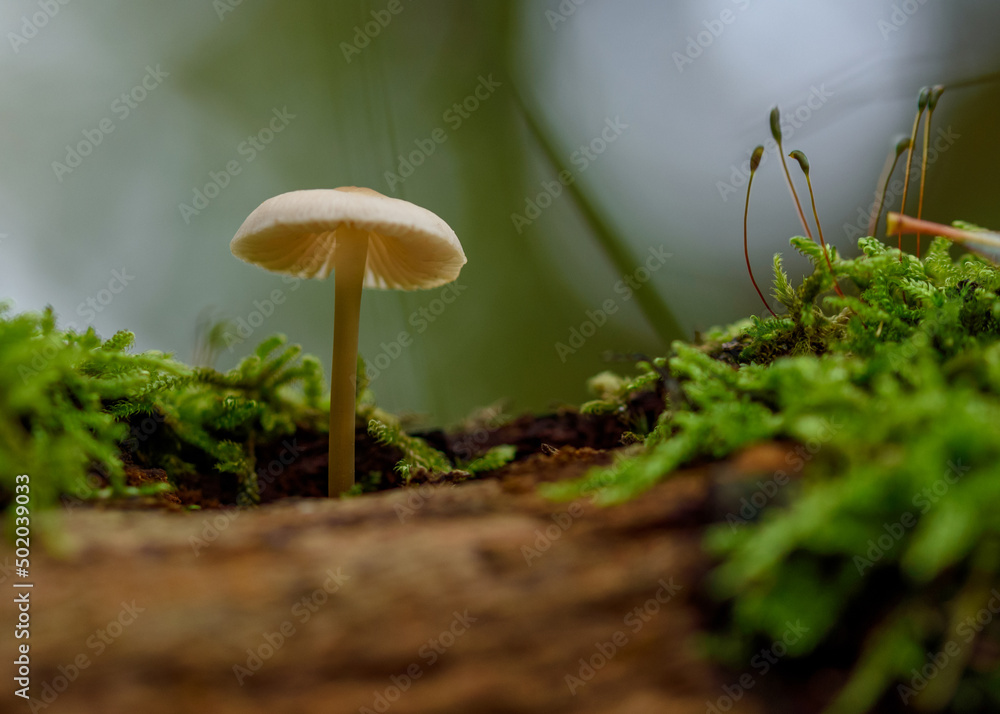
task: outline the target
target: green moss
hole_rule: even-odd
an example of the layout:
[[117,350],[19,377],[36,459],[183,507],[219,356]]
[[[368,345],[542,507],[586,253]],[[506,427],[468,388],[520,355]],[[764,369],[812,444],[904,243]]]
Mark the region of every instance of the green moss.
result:
[[[949,242],[938,237],[923,260],[888,249],[874,239],[863,238],[860,257],[846,261],[831,250],[832,276],[817,245],[800,238],[791,243],[811,260],[816,271],[794,290],[775,259],[775,295],[787,312],[777,319],[745,321],[732,328],[713,331],[704,345],[675,343],[665,364],[677,388],[639,454],[594,471],[578,482],[546,486],[549,496],[572,499],[593,490],[599,503],[612,504],[633,498],[693,460],[722,458],[756,441],[792,439],[805,447],[787,460],[790,483],[756,522],[732,515],[708,533],[707,546],[722,560],[711,580],[712,592],[731,604],[729,624],[714,642],[714,649],[745,665],[754,647],[781,638],[790,621],[800,620],[810,629],[789,653],[790,659],[846,646],[859,661],[849,683],[830,712],[863,711],[896,686],[909,686],[913,668],[920,669],[934,653],[956,648],[952,674],[935,677],[921,695],[923,706],[940,708],[953,699],[1000,707],[1000,677],[986,655],[973,653],[974,637],[1000,644],[997,621],[970,629],[968,618],[983,613],[1000,583],[1000,303],[1000,270],[976,255],[951,259]],[[834,274],[848,296],[831,295]],[[639,379],[657,376],[647,362]],[[873,626],[865,636],[858,614]]]
[[[82,334],[58,329],[52,311],[11,316],[6,305],[0,305],[0,505],[12,503],[18,473],[31,475],[31,510],[38,514],[61,502],[151,494],[169,487],[168,483],[138,488],[125,485],[125,463],[164,469],[172,482],[196,483],[207,473],[231,474],[238,487],[237,503],[248,506],[258,501],[256,450],[299,432],[320,433],[327,431],[329,404],[319,361],[279,335],[269,337],[228,373],[185,365],[160,352],[130,353],[135,336],[123,330],[104,342],[91,329]],[[435,475],[455,470],[450,460],[423,441],[404,432],[397,417],[377,408],[365,376],[364,362],[360,360],[356,418],[381,443],[395,448],[404,455],[396,468],[408,479],[411,469],[424,469]],[[499,448],[466,467],[473,474],[502,467],[514,454]],[[385,474],[374,472],[360,476],[355,492],[376,491]]]
[[480,457],[473,460],[467,464],[461,465],[461,469],[471,474],[475,475],[496,470],[503,467],[514,459],[516,452],[516,446],[506,444],[493,447]]
[[325,408],[319,362],[310,357],[301,358],[299,346],[288,346],[281,335],[266,340],[229,373],[189,367],[161,353],[129,354],[135,336],[123,330],[104,342],[91,329],[82,334],[58,329],[52,312],[10,316],[7,307],[0,308],[0,503],[14,493],[14,477],[21,472],[31,475],[31,506],[36,511],[55,505],[59,500],[136,495],[164,487],[126,488],[122,455],[165,468],[172,477],[214,470],[237,475],[245,502],[255,501],[254,443],[267,443],[302,428],[322,429]]
[[[240,503],[257,502],[255,446],[276,441],[301,429],[322,430],[326,422],[327,409],[320,365],[314,357],[302,357],[299,345],[288,345],[285,336],[277,335],[265,340],[232,370],[223,374],[211,369],[185,367],[181,376],[151,386],[147,392],[133,395],[112,411],[117,417],[130,417],[136,413],[153,415],[166,426],[144,444],[143,457],[149,466],[163,465],[173,478],[183,474],[195,476],[207,469],[236,475],[240,485]],[[134,429],[133,441],[125,446],[134,446],[143,433]]]
[[451,470],[451,465],[446,456],[439,451],[431,447],[422,439],[406,434],[403,430],[397,418],[380,410],[373,409],[368,424],[368,433],[380,444],[394,447],[405,455],[397,464],[395,469],[404,476],[405,481],[409,482],[412,471],[416,469],[423,469],[432,473],[446,472]]

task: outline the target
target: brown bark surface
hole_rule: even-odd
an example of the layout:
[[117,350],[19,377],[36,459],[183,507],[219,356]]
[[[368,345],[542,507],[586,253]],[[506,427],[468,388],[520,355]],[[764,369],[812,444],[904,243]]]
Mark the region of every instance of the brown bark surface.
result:
[[[285,501],[250,511],[169,512],[77,509],[63,515],[61,529],[68,550],[61,558],[33,547],[30,652],[35,710],[64,713],[273,712],[498,712],[703,714],[732,680],[699,655],[697,598],[708,561],[699,546],[710,487],[705,472],[691,471],[664,483],[630,504],[609,508],[546,501],[536,493],[537,482],[580,475],[588,467],[609,460],[607,452],[565,450],[509,466],[500,478],[391,491],[353,499]],[[30,706],[11,696],[14,612],[5,594],[2,610],[3,651],[4,711],[31,711]],[[750,690],[730,712],[763,712]],[[3,543],[0,558],[13,558],[9,543]]]

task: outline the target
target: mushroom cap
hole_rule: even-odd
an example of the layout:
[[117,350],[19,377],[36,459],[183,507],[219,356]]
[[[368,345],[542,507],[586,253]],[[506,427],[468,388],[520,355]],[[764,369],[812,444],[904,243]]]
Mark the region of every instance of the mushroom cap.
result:
[[412,290],[437,287],[456,280],[467,258],[453,230],[437,215],[410,202],[385,196],[368,188],[342,187],[338,188],[293,191],[266,200],[248,216],[230,243],[231,252],[240,259],[276,272],[307,278],[325,278],[334,271],[338,237],[343,237],[351,230],[367,231],[369,240],[364,285],[369,288]]

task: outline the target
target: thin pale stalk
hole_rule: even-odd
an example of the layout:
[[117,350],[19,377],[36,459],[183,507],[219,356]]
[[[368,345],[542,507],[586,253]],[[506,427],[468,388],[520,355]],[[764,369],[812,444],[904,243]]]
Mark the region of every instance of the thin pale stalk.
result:
[[335,279],[334,339],[331,378],[328,491],[330,497],[335,497],[347,491],[353,486],[355,478],[355,422],[358,340],[362,291],[368,248],[368,237],[366,232],[343,226],[337,232]]

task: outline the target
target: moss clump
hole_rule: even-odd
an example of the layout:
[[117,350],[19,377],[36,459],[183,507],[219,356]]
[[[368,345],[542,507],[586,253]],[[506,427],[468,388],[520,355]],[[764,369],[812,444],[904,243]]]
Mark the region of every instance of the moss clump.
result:
[[[668,404],[638,455],[592,472],[579,482],[547,486],[549,496],[571,499],[592,490],[608,505],[633,498],[683,465],[704,458],[718,459],[761,440],[790,439],[808,447],[809,465],[789,460],[787,491],[757,522],[720,525],[709,531],[707,545],[723,560],[710,582],[714,592],[731,604],[729,623],[715,643],[717,653],[745,665],[752,646],[781,639],[792,619],[809,628],[789,651],[790,658],[836,652],[857,663],[849,682],[829,712],[860,712],[893,693],[928,710],[976,711],[1000,709],[1000,680],[995,653],[1000,645],[1000,618],[981,616],[1000,605],[1000,419],[1000,272],[994,264],[975,256],[950,257],[950,243],[938,237],[923,260],[891,250],[871,238],[860,239],[860,257],[848,261],[831,252],[832,273],[815,244],[797,237],[791,243],[810,258],[816,270],[794,290],[775,261],[775,295],[788,312],[778,319],[753,319],[711,334],[705,345],[674,343],[670,356],[642,369],[647,379],[666,371],[675,384]],[[927,681],[918,674],[941,651],[952,664]],[[829,295],[835,275],[848,296]]]
[[325,422],[324,391],[320,363],[312,356],[302,356],[299,345],[288,345],[284,335],[276,335],[266,339],[233,369],[224,373],[209,368],[193,368],[178,364],[179,373],[171,378],[152,381],[109,409],[118,418],[137,421],[136,417],[151,416],[165,427],[148,436],[142,428],[132,428],[131,438],[122,445],[133,450],[135,457],[146,465],[163,467],[172,479],[187,477],[195,479],[210,470],[235,476],[239,485],[239,504],[246,505],[258,501],[255,449],[258,445],[272,443],[301,429],[320,430]]
[[11,316],[6,307],[0,308],[0,504],[10,499],[16,473],[30,474],[32,506],[37,511],[57,504],[60,498],[86,499],[147,493],[164,487],[130,488],[125,485],[123,458],[164,468],[172,478],[214,471],[234,474],[240,484],[242,502],[255,501],[254,445],[278,439],[300,428],[321,428],[323,423],[322,382],[319,363],[312,357],[300,358],[300,347],[287,345],[284,336],[269,337],[234,369],[225,373],[184,365],[159,352],[129,354],[135,336],[123,330],[104,342],[90,329],[82,334],[58,329],[52,312]]
[[[127,437],[128,427],[114,417],[113,406],[148,388],[150,384],[177,378],[183,373],[179,366],[159,354],[132,356],[125,354],[133,339],[132,333],[122,332],[103,342],[91,329],[82,334],[58,330],[51,309],[41,314],[10,315],[8,305],[0,305],[0,504],[12,498],[17,474],[29,474],[32,510],[54,504],[64,494],[88,497],[138,492],[127,489],[117,443]],[[106,479],[96,484],[86,478],[91,469],[99,469]]]
[[[31,508],[36,514],[65,501],[144,495],[170,488],[170,484],[136,487],[126,485],[125,464],[164,469],[172,483],[198,484],[202,477],[213,472],[232,479],[240,506],[258,502],[257,450],[300,432],[319,435],[327,430],[329,406],[319,361],[278,335],[267,338],[234,368],[226,372],[188,366],[160,352],[130,353],[135,335],[123,331],[104,341],[91,329],[82,334],[58,329],[53,313],[10,315],[8,306],[0,304],[0,508],[11,504],[18,473],[31,475]],[[407,482],[415,469],[439,475],[456,469],[449,459],[419,438],[405,433],[398,418],[378,408],[366,381],[364,363],[359,359],[359,384],[356,406],[357,422],[381,443],[403,455],[396,466]],[[513,450],[498,448],[471,464],[458,464],[473,474],[495,469],[513,458]],[[355,493],[377,489],[385,474],[374,472],[360,476]]]

